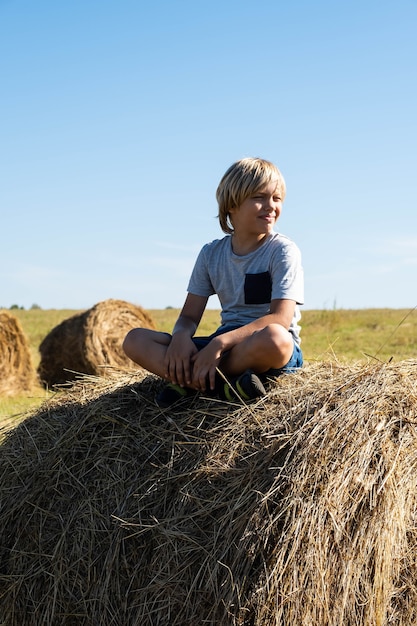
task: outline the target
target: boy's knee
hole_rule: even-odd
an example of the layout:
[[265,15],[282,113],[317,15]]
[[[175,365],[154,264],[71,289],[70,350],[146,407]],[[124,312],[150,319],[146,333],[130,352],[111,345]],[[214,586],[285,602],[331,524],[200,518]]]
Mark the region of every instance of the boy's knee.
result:
[[278,364],[277,367],[279,367],[287,362],[291,357],[294,347],[294,342],[291,333],[284,327],[279,324],[270,324],[261,331],[263,334],[263,350],[270,355],[271,359]]
[[292,348],[293,344],[293,340],[291,335],[282,325],[273,323],[275,324],[270,324],[263,329],[262,333],[264,333],[265,339],[269,345],[274,345],[278,349],[287,349]]
[[134,348],[137,344],[139,339],[140,334],[141,328],[135,328],[130,330],[125,337],[123,342],[122,347],[126,355],[131,359],[132,352]]

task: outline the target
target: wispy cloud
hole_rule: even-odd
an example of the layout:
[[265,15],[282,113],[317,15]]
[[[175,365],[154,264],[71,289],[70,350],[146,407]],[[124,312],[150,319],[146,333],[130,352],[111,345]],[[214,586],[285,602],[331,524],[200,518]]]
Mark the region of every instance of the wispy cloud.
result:
[[174,242],[160,241],[154,241],[155,248],[156,247],[167,250],[174,250],[176,251],[190,253],[194,255],[200,251],[201,245],[197,243],[190,244],[184,245],[186,244],[179,244]]
[[399,256],[409,258],[417,258],[417,235],[408,235],[396,236],[380,239],[370,245],[369,249],[375,253],[382,255]]
[[9,280],[17,282],[23,285],[28,284],[49,282],[57,279],[62,278],[62,270],[55,267],[39,265],[25,264],[16,264],[11,267],[9,271],[2,271],[3,276],[8,278]]

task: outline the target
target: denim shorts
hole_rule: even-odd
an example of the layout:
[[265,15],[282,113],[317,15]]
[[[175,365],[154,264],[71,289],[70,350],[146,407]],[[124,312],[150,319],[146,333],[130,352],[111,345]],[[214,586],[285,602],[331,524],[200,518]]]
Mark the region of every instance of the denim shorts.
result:
[[[291,373],[302,367],[303,363],[303,355],[300,347],[295,341],[292,355],[288,363],[281,368],[272,368],[261,375],[263,376],[269,376],[276,377],[285,374]],[[203,349],[214,337],[230,331],[240,327],[241,326],[227,326],[225,327],[219,327],[214,333],[209,336],[193,337],[193,341],[197,348],[199,350]]]

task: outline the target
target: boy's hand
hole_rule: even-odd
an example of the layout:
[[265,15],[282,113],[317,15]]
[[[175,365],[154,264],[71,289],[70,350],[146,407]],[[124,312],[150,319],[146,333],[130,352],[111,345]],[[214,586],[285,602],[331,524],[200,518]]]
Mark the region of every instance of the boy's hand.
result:
[[191,357],[197,352],[197,348],[188,333],[177,332],[173,336],[167,350],[164,361],[165,373],[165,378],[175,384],[178,384],[183,387],[191,385],[192,379],[192,370]]
[[208,385],[212,391],[215,389],[215,384],[216,368],[219,366],[222,355],[222,346],[220,340],[214,337],[206,347],[196,353],[191,357],[192,365],[192,382],[193,386],[201,391],[206,391]]

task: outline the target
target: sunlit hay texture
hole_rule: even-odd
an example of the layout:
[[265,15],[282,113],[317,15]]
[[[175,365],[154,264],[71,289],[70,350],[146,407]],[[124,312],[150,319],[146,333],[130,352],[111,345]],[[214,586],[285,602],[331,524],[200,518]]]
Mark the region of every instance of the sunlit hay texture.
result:
[[31,391],[35,380],[35,373],[31,357],[29,344],[19,321],[16,317],[4,310],[0,310],[0,396],[11,396]]
[[84,312],[75,315],[65,320],[55,327],[44,339],[39,347],[40,355],[40,363],[38,369],[39,378],[44,385],[49,387],[75,380],[79,373],[102,376],[106,376],[109,367],[125,368],[132,369],[137,367],[123,352],[122,345],[124,338],[129,330],[135,327],[145,327],[154,329],[155,325],[149,314],[141,307],[124,301],[113,299],[108,299],[97,304]]
[[414,626],[417,622],[417,426],[417,360],[392,364],[348,365],[316,364],[276,381],[267,397],[247,406],[194,397],[163,411],[154,404],[154,395],[162,383],[152,375],[120,373],[109,378],[85,378],[6,434],[0,450],[0,556],[0,612],[3,626],[64,626],[84,624],[103,626],[184,626],[205,624],[228,626]]

